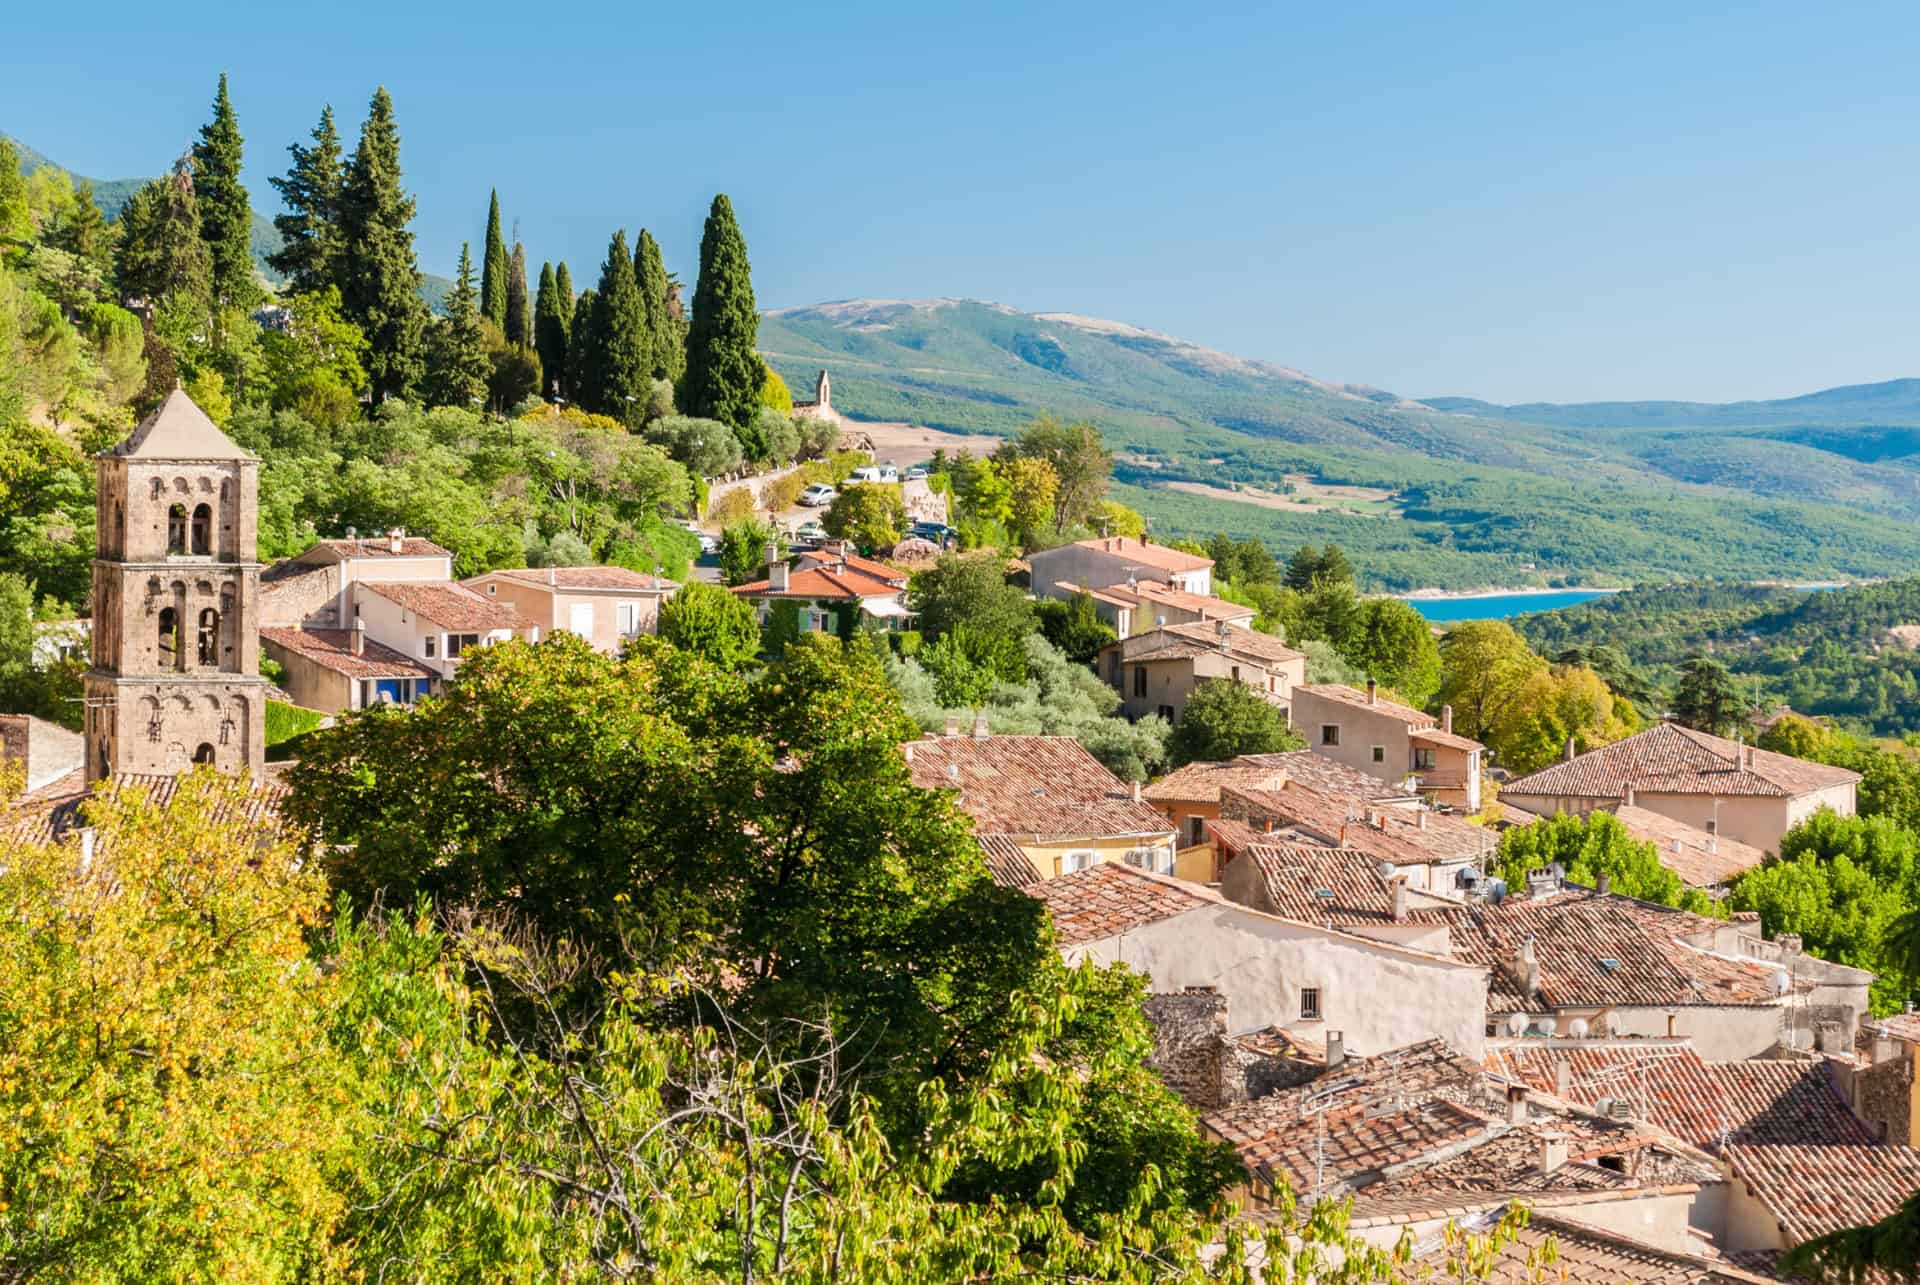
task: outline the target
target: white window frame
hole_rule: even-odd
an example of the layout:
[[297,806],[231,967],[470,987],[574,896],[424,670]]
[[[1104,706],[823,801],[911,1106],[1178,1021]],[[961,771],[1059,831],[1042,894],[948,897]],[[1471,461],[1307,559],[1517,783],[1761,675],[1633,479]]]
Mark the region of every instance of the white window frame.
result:
[[1324,990],[1317,985],[1310,987],[1302,987],[1300,991],[1300,1021],[1318,1021],[1325,1020]]
[[1091,849],[1081,849],[1065,851],[1061,857],[1061,873],[1065,874],[1088,869],[1098,864],[1098,851]]

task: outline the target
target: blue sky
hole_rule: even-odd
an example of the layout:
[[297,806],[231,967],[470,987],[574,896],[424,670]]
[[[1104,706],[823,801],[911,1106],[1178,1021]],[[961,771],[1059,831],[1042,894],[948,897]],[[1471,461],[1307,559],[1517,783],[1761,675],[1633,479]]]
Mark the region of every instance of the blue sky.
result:
[[139,4],[98,0],[14,16],[21,49],[0,57],[0,126],[76,170],[108,178],[159,172],[204,121],[218,72],[231,73],[257,208],[275,207],[267,182],[328,101],[354,135],[376,83],[395,95],[423,265],[450,274],[462,239],[481,239],[488,189],[495,186],[533,261],[567,258],[579,285],[591,284],[613,228],[652,228],[676,271],[691,280],[707,200],[726,190],[742,216],[762,307],[853,297],[963,296],[1112,317],[1314,373],[1416,395],[1463,394],[1503,401],[1776,396],[1919,373],[1920,11],[1909,5],[1477,5],[1446,15],[1416,4],[683,5]]

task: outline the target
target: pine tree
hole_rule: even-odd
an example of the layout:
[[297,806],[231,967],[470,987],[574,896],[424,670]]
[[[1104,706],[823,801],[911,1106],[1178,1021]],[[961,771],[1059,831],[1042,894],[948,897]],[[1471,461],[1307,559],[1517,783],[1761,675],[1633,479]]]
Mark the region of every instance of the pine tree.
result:
[[446,316],[435,323],[427,383],[427,404],[469,408],[486,398],[491,370],[485,327],[476,303],[469,244],[464,242],[454,285],[446,298]]
[[646,314],[653,378],[677,382],[685,370],[685,348],[681,323],[670,314],[668,303],[670,280],[665,268],[659,245],[646,229],[641,229],[636,256],[636,274]]
[[584,405],[583,391],[590,382],[590,337],[598,304],[597,293],[591,289],[583,291],[576,303],[569,328],[569,347],[565,368],[565,384],[569,397],[575,404]]
[[538,284],[534,310],[535,347],[540,359],[545,379],[544,395],[555,396],[565,391],[565,372],[569,343],[567,319],[561,308],[555,274],[551,263],[543,263]]
[[0,242],[24,242],[33,236],[25,176],[21,172],[21,156],[11,140],[0,135]]
[[200,140],[193,147],[195,189],[200,211],[202,233],[212,259],[212,282],[215,299],[230,307],[250,307],[260,295],[254,279],[251,249],[251,210],[248,194],[241,182],[243,142],[229,96],[227,75],[221,75],[213,108],[213,119],[200,129]]
[[330,104],[312,132],[313,147],[295,143],[288,147],[293,162],[286,177],[268,179],[290,210],[272,219],[283,240],[283,248],[267,256],[269,265],[287,277],[290,290],[302,293],[321,291],[328,286],[343,286],[341,207],[345,166]]
[[762,365],[756,350],[757,319],[747,251],[728,196],[716,195],[705,224],[686,355],[685,388],[679,400],[693,416],[720,420],[740,431],[751,425],[759,413]]
[[510,344],[525,346],[532,344],[532,332],[526,276],[526,258],[523,245],[516,240],[510,257],[506,285],[506,312],[504,329],[505,337]]
[[374,95],[355,156],[348,168],[340,210],[344,252],[343,305],[348,317],[360,326],[369,343],[366,365],[375,402],[407,394],[421,378],[422,340],[427,314],[418,294],[420,278],[408,225],[415,212],[415,202],[402,191],[398,132],[389,95],[383,86]]
[[563,259],[557,265],[555,275],[556,293],[562,319],[569,338],[573,334],[576,323],[577,301],[568,266]]
[[115,232],[106,221],[96,201],[91,180],[81,179],[77,186],[71,214],[63,217],[51,231],[48,238],[55,247],[70,253],[103,271],[110,269]]
[[119,291],[125,300],[140,299],[155,307],[168,299],[197,314],[203,314],[211,302],[212,260],[201,234],[202,220],[197,199],[191,158],[183,154],[168,177],[154,180],[138,190],[125,208],[121,217],[122,239],[115,267]]
[[575,396],[586,409],[636,424],[643,415],[652,378],[647,349],[646,321],[624,231],[615,233],[601,274],[593,316],[587,329],[586,382]]
[[507,256],[502,235],[501,218],[497,190],[490,194],[490,209],[487,223],[480,291],[480,313],[498,328],[505,329],[507,313]]

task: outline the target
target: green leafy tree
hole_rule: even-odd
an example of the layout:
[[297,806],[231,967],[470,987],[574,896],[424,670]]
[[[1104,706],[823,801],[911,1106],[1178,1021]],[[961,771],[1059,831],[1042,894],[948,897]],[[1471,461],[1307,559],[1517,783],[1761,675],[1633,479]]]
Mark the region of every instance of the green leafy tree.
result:
[[503,236],[502,223],[497,191],[490,191],[490,203],[483,249],[483,260],[479,299],[479,309],[482,316],[504,331],[508,314],[508,258]]
[[931,568],[916,574],[910,582],[909,605],[919,617],[920,632],[930,643],[958,624],[966,624],[973,632],[1019,638],[1034,632],[1037,626],[1033,606],[1024,592],[1006,582],[1003,562],[996,556],[946,554]]
[[453,288],[447,296],[446,316],[434,325],[426,386],[427,405],[467,407],[480,404],[486,397],[491,367],[488,358],[486,333],[476,303],[469,246],[464,242]]
[[321,290],[292,296],[287,305],[290,315],[287,327],[267,330],[261,337],[265,378],[274,409],[293,411],[309,423],[326,428],[339,428],[353,417],[368,386],[363,360],[368,345],[360,330],[343,316],[339,290],[329,285]]
[[1554,664],[1586,667],[1598,674],[1614,694],[1630,702],[1642,717],[1657,717],[1664,705],[1661,695],[1633,663],[1622,648],[1610,643],[1597,643],[1566,648],[1554,656]]
[[1289,561],[1284,578],[1285,587],[1301,593],[1309,592],[1322,582],[1351,582],[1353,578],[1352,568],[1344,552],[1337,545],[1329,544],[1324,551],[1312,545],[1302,546]]
[[1370,599],[1359,604],[1343,652],[1349,660],[1401,694],[1411,705],[1425,706],[1440,684],[1440,657],[1431,626],[1415,609],[1398,599]]
[[1099,618],[1096,606],[1090,594],[1080,592],[1064,600],[1044,600],[1034,605],[1041,632],[1048,641],[1076,663],[1091,664],[1103,648],[1118,640],[1113,628]]
[[1715,735],[1730,735],[1743,718],[1746,706],[1731,675],[1723,664],[1709,657],[1695,656],[1682,666],[1680,682],[1674,694],[1673,709],[1675,717],[1686,726]]
[[732,586],[767,579],[768,546],[772,545],[776,556],[784,556],[784,544],[775,526],[758,518],[749,518],[731,524],[723,529],[720,540],[719,559],[724,583]]
[[153,304],[176,303],[191,322],[204,326],[211,309],[212,260],[201,232],[201,221],[191,162],[183,155],[168,178],[154,180],[137,191],[122,214],[122,241],[116,261],[116,278],[124,299],[143,299]]
[[250,308],[258,298],[250,244],[252,215],[248,193],[241,181],[243,142],[229,95],[227,76],[222,72],[213,106],[213,117],[200,131],[199,141],[193,147],[195,185],[201,219],[201,232],[210,253],[212,293],[225,307]]
[[1795,1278],[1818,1282],[1844,1282],[1848,1285],[1864,1285],[1868,1282],[1920,1280],[1920,1191],[1916,1191],[1891,1215],[1877,1223],[1857,1228],[1846,1228],[1804,1241],[1783,1254],[1779,1266]]
[[748,665],[758,653],[761,639],[759,624],[752,605],[724,589],[695,580],[684,585],[660,608],[659,634],[662,639],[723,669],[736,670]]
[[684,325],[669,309],[670,280],[658,242],[643,227],[638,236],[635,261],[636,277],[646,320],[652,378],[676,384],[685,373],[686,363]]
[[1022,458],[1046,462],[1054,479],[1049,523],[1056,534],[1086,523],[1103,500],[1112,470],[1112,455],[1105,447],[1098,431],[1090,422],[1062,423],[1050,414],[1042,414],[1019,431],[996,455],[1003,460]]
[[1225,761],[1243,754],[1279,752],[1304,748],[1304,741],[1290,728],[1283,710],[1264,699],[1255,689],[1230,679],[1204,679],[1191,692],[1168,745],[1173,766],[1198,761]]
[[716,421],[685,416],[670,415],[649,420],[643,429],[646,439],[659,445],[698,477],[712,478],[738,469],[743,458],[739,439],[729,427]]
[[581,392],[590,384],[591,334],[598,303],[596,291],[589,289],[581,293],[575,304],[569,328],[569,347],[565,369],[565,385],[569,399],[585,409],[586,403]]
[[849,485],[840,490],[822,517],[822,526],[834,537],[848,540],[865,549],[883,548],[897,543],[908,519],[899,486],[882,483],[858,483]]
[[287,278],[289,290],[304,294],[344,283],[345,232],[341,221],[346,168],[330,104],[324,109],[312,135],[312,147],[294,143],[288,149],[293,161],[286,176],[269,179],[288,209],[272,219],[283,245],[268,256],[268,263]]
[[751,427],[760,406],[761,361],[756,348],[758,318],[747,251],[728,196],[715,196],[703,232],[691,327],[686,342],[687,366],[678,402],[693,416],[720,420],[740,432]]
[[1451,629],[1440,642],[1441,678],[1437,699],[1456,708],[1462,733],[1485,744],[1498,722],[1523,691],[1529,677],[1546,665],[1505,621],[1465,621]]
[[33,227],[28,203],[26,179],[21,172],[21,156],[11,139],[0,137],[0,242],[25,243],[33,236]]
[[764,408],[775,412],[783,418],[792,412],[793,402],[791,392],[785,382],[771,366],[763,364],[763,377],[760,390],[760,399]]
[[111,270],[115,231],[107,222],[96,201],[91,180],[81,180],[69,207],[49,229],[45,238],[48,243],[74,256],[94,279],[102,281]]
[[516,240],[509,258],[506,285],[506,317],[504,335],[509,344],[524,347],[532,345],[534,336],[528,296],[526,258],[523,245]]
[[542,367],[537,353],[531,346],[512,342],[488,324],[483,326],[488,370],[486,402],[489,409],[498,414],[510,414],[515,408],[540,397],[542,386]]
[[556,265],[555,274],[556,297],[562,321],[568,334],[572,333],[576,312],[576,298],[568,264],[563,260]]
[[556,279],[551,263],[543,263],[536,293],[534,308],[534,343],[545,377],[546,387],[541,390],[544,394],[557,395],[565,392],[564,373],[569,345],[568,318],[561,306]]
[[1595,886],[1603,874],[1608,877],[1611,892],[1724,919],[1725,909],[1700,890],[1689,888],[1661,863],[1656,845],[1635,839],[1615,817],[1605,812],[1585,816],[1559,815],[1544,817],[1530,825],[1511,827],[1500,836],[1493,872],[1514,888],[1524,889],[1527,873],[1559,862],[1572,882]]
[[374,403],[409,394],[423,374],[423,339],[428,312],[418,296],[420,281],[409,224],[415,212],[415,203],[401,188],[400,141],[391,98],[383,86],[374,94],[355,155],[348,167],[341,202],[343,261],[341,291],[346,313],[368,339],[367,371]]
[[574,397],[586,409],[615,418],[635,428],[642,423],[651,384],[644,313],[624,232],[614,234],[602,270],[591,316],[586,320],[584,380]]

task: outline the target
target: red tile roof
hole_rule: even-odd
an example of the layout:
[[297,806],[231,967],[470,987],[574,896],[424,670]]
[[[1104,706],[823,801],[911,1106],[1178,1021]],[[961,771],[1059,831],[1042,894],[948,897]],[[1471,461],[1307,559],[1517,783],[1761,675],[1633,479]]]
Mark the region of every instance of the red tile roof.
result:
[[1173,624],[1131,636],[1103,648],[1103,655],[1117,651],[1125,661],[1149,661],[1185,658],[1220,652],[1264,666],[1272,666],[1303,659],[1303,655],[1287,647],[1278,639],[1230,620],[1212,619]]
[[[1723,1260],[1664,1249],[1579,1221],[1583,1206],[1572,1204],[1557,1207],[1550,1201],[1544,1211],[1537,1202],[1529,1202],[1529,1221],[1506,1242],[1484,1276],[1476,1278],[1490,1285],[1528,1285],[1541,1279],[1540,1257],[1551,1242],[1556,1259],[1547,1272],[1552,1279],[1584,1282],[1590,1285],[1769,1285],[1780,1278],[1750,1271]],[[1485,1220],[1488,1227],[1497,1223],[1506,1209],[1494,1209]]]
[[1391,799],[1410,800],[1415,798],[1396,786],[1322,755],[1300,750],[1279,753],[1246,755],[1224,762],[1197,762],[1186,765],[1144,788],[1144,797],[1153,802],[1219,803],[1223,784],[1246,789],[1264,789],[1284,778],[1327,794],[1369,801]]
[[1271,914],[1308,923],[1330,923],[1336,926],[1369,926],[1393,923],[1393,892],[1370,857],[1354,851],[1314,846],[1274,843],[1270,840],[1246,847],[1234,860],[1251,862],[1262,878]]
[[1776,1218],[1789,1246],[1828,1232],[1869,1224],[1889,1216],[1920,1187],[1920,1148],[1886,1146],[1806,1146],[1738,1145],[1727,1148],[1731,1171]]
[[[1625,1101],[1634,1115],[1698,1146],[1715,1148],[1727,1141],[1738,1143],[1868,1145],[1874,1135],[1851,1111],[1833,1083],[1824,1060],[1759,1060],[1709,1064],[1699,1057],[1690,1039],[1610,1039],[1489,1041],[1485,1059],[1488,1071],[1589,1109],[1606,1100]],[[1559,1065],[1566,1065],[1567,1092],[1558,1092]]]
[[584,591],[607,590],[627,590],[641,592],[668,590],[679,587],[675,581],[617,566],[585,566],[573,567],[501,569],[470,578],[462,583],[470,588],[496,576],[538,586],[552,586],[562,590]]
[[983,852],[988,869],[996,884],[1005,887],[1024,888],[1041,881],[1043,877],[1026,853],[1012,836],[996,834],[976,834],[976,839]]
[[743,597],[854,601],[875,598],[897,598],[903,593],[898,585],[845,565],[830,567],[812,567],[790,571],[786,591],[773,591],[770,580],[761,580],[735,587],[731,591]]
[[[1211,568],[1214,564],[1212,559],[1130,537],[1117,536],[1093,538],[1076,542],[1074,547],[1096,551],[1169,572],[1197,571]],[[1030,557],[1045,557],[1044,552]]]
[[1108,862],[1026,886],[1026,890],[1045,904],[1053,920],[1059,944],[1069,946],[1109,938],[1198,909],[1221,904],[1221,900],[1199,886],[1116,862]]
[[1509,782],[1501,791],[1518,795],[1610,799],[1622,798],[1629,787],[1641,792],[1739,796],[1792,797],[1859,781],[1858,773],[1757,749],[1665,721],[1638,734]]
[[1909,1043],[1920,1044],[1920,1013],[1909,1012],[1881,1018],[1867,1019],[1863,1025],[1863,1032],[1881,1031],[1890,1037]]
[[296,627],[261,627],[258,633],[262,640],[304,657],[325,668],[352,678],[403,678],[430,679],[435,676],[433,671],[401,652],[369,639],[363,640],[363,653],[357,656],[352,653],[350,631],[309,629]]
[[390,536],[370,536],[351,539],[329,539],[319,541],[301,554],[296,556],[296,560],[304,560],[317,550],[326,550],[341,558],[436,557],[451,557],[450,551],[429,540],[418,537],[402,537],[398,553],[393,550]]
[[1469,738],[1435,728],[1422,728],[1411,732],[1409,738],[1416,743],[1471,752],[1484,749],[1482,744]]
[[430,582],[362,581],[359,586],[427,620],[452,630],[492,631],[497,629],[528,630],[538,627],[538,621],[521,613],[510,604],[488,598],[458,584]]
[[[156,808],[167,809],[177,796],[182,777],[172,775],[122,773],[89,789],[84,785],[67,795],[36,794],[0,816],[0,822],[13,837],[32,842],[53,843],[72,831],[85,826],[84,806],[97,792],[132,791],[142,793]],[[212,817],[214,821],[248,832],[278,830],[281,823],[280,808],[289,791],[271,764],[267,772],[238,800],[222,798]]]
[[1727,883],[1764,862],[1766,854],[1762,850],[1723,835],[1712,835],[1693,826],[1637,806],[1616,805],[1612,813],[1634,838],[1656,845],[1661,863],[1691,886],[1705,888]]
[[797,555],[796,561],[801,568],[841,565],[870,577],[905,587],[908,577],[907,573],[892,565],[862,556],[849,550],[838,553],[814,552],[803,552]]
[[1343,684],[1308,684],[1295,688],[1296,692],[1303,692],[1332,701],[1362,708],[1397,719],[1415,730],[1436,727],[1436,719],[1420,710],[1379,697],[1370,703],[1366,692]]
[[1239,790],[1232,786],[1223,787],[1221,801],[1222,814],[1247,819],[1263,815],[1286,820],[1285,831],[1300,840],[1364,852],[1376,860],[1387,860],[1399,865],[1471,861],[1495,844],[1490,832],[1459,817],[1420,808],[1368,805],[1365,801],[1327,793],[1290,780],[1279,788]]
[[1066,838],[1149,837],[1157,841],[1171,838],[1173,825],[1157,811],[1134,798],[1131,787],[1118,780],[1073,737],[996,735],[992,736],[930,736],[904,745],[915,784],[927,789],[957,789],[959,807],[974,819],[978,833]]

